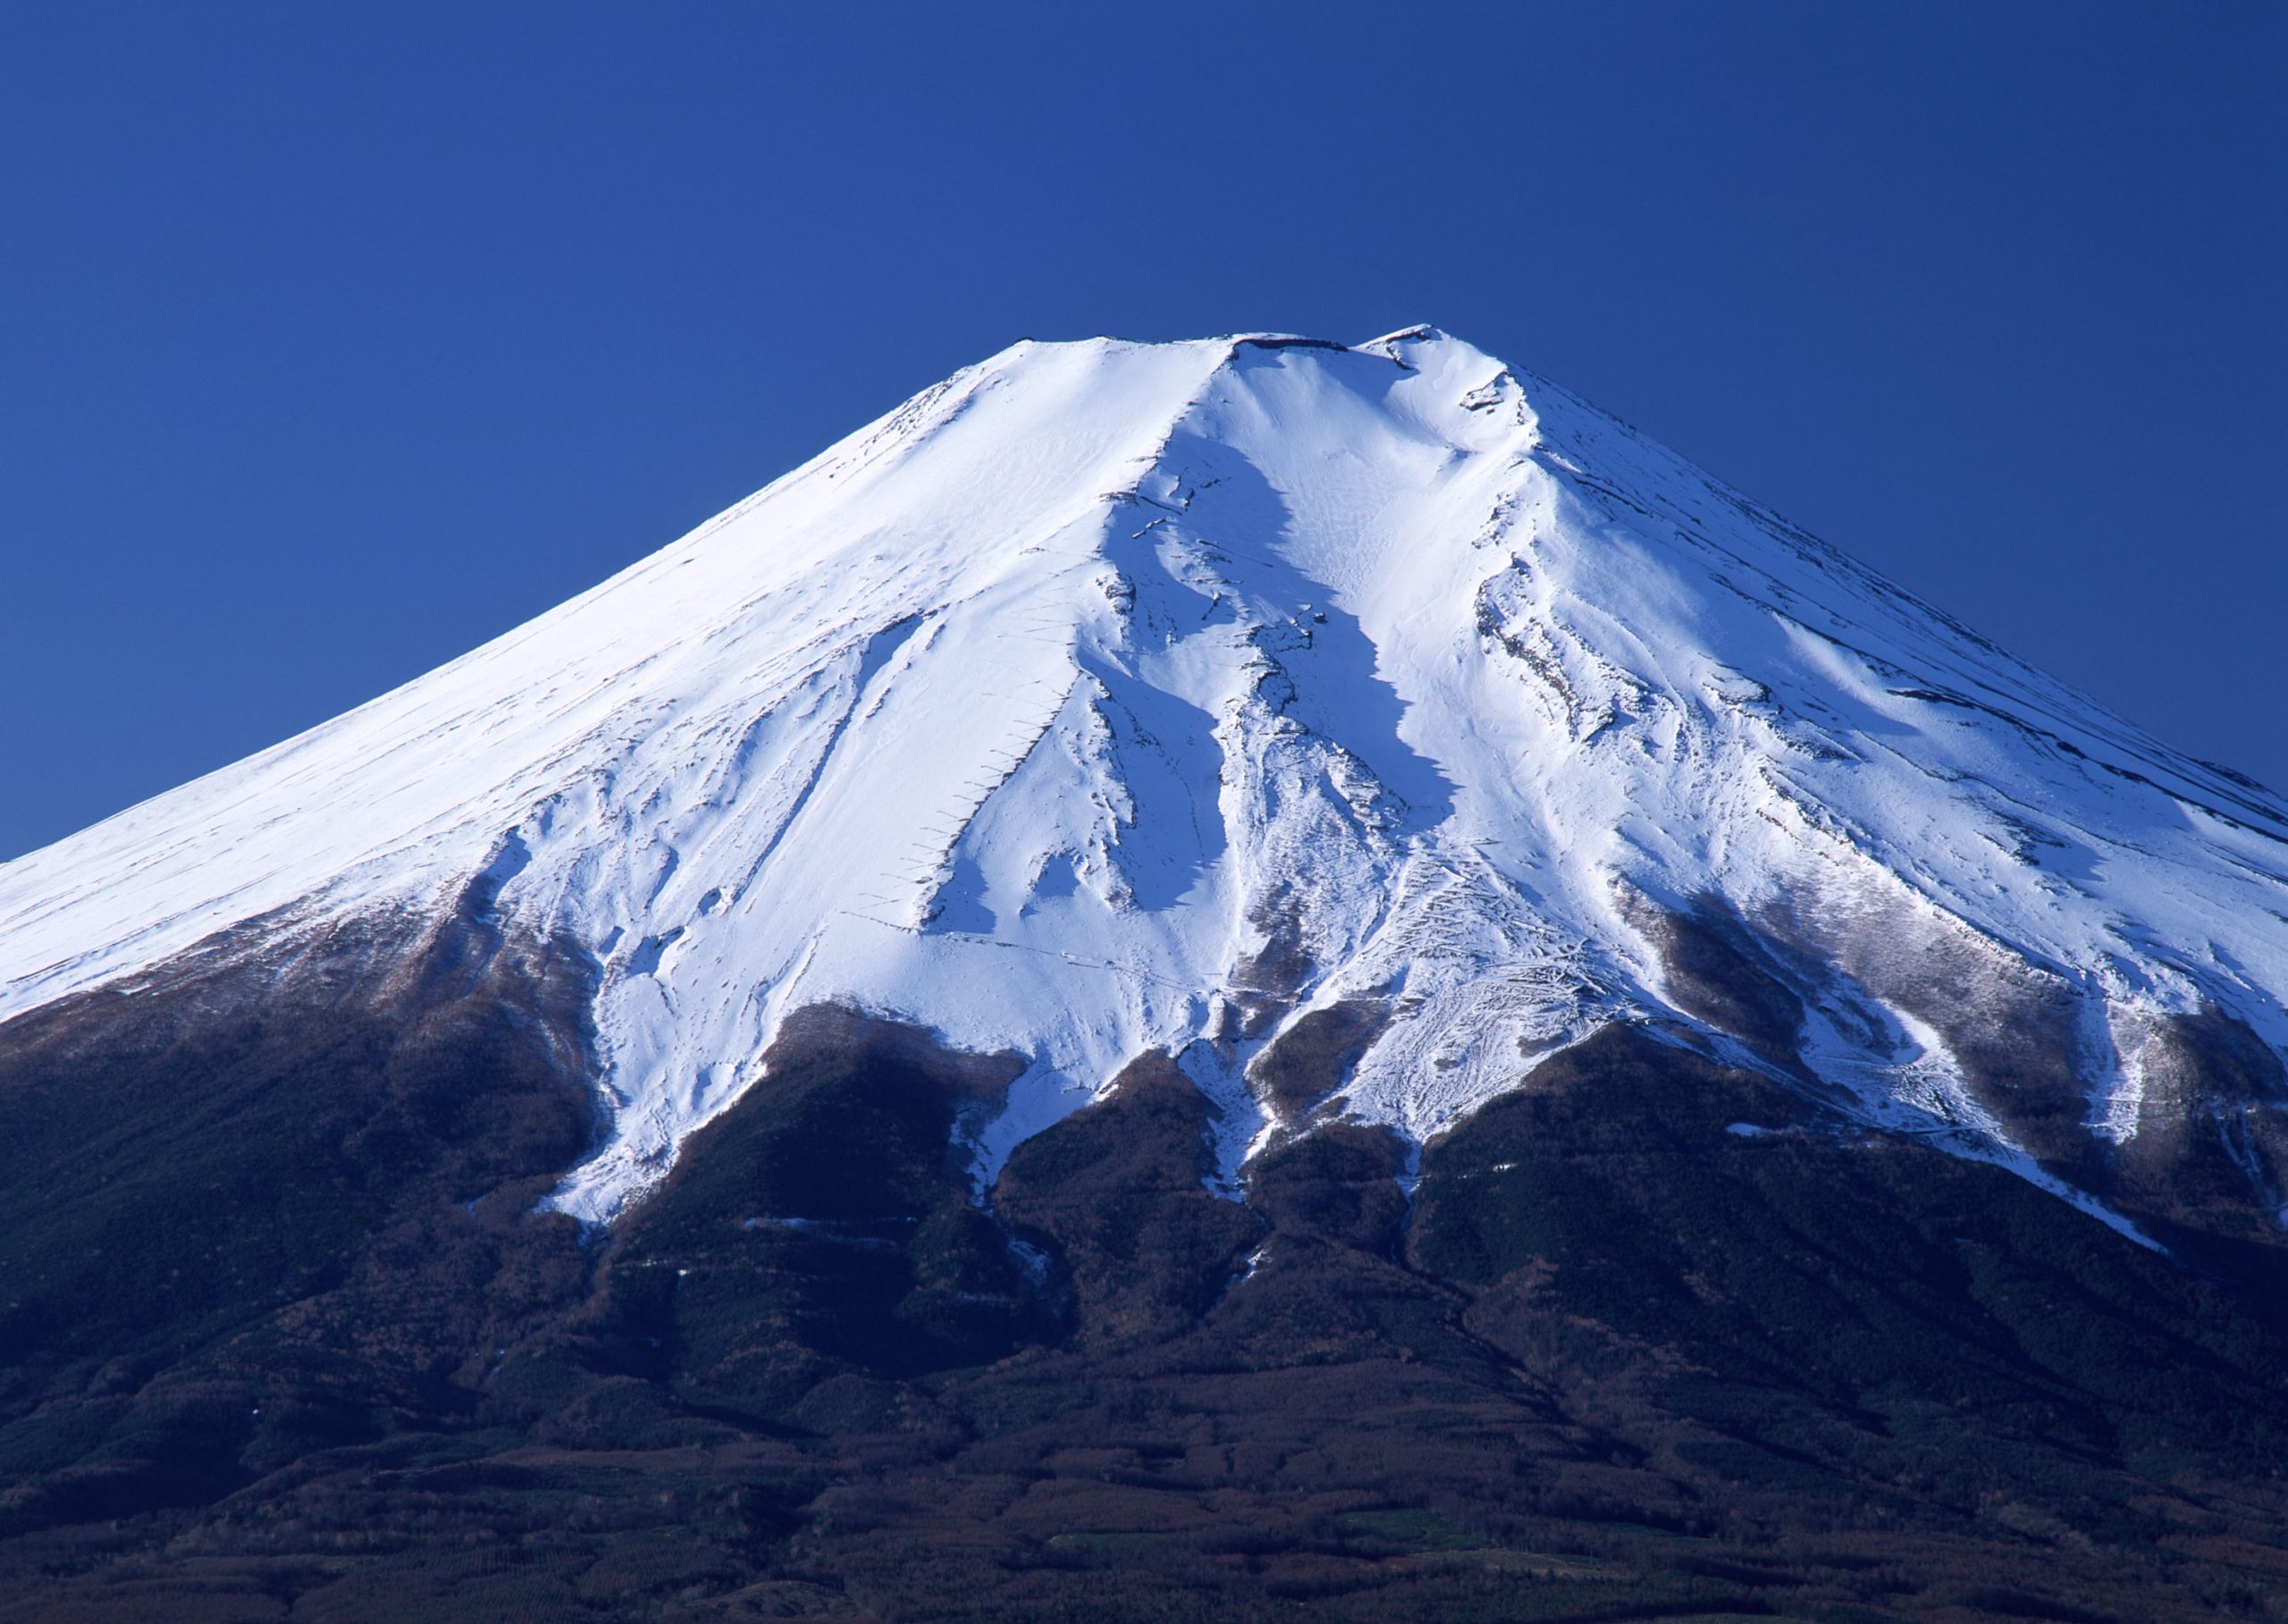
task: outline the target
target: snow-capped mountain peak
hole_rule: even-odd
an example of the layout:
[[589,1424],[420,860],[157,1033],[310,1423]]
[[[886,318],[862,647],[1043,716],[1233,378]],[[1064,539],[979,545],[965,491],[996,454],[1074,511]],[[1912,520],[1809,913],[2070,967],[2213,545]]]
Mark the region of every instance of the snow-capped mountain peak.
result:
[[[1352,347],[1273,334],[1168,344],[1023,342],[946,381],[633,568],[471,654],[315,730],[0,869],[0,1018],[150,970],[225,928],[267,918],[274,939],[374,910],[419,914],[476,893],[491,918],[593,960],[593,1032],[610,1129],[559,1201],[604,1218],[657,1178],[682,1138],[738,1096],[788,1013],[829,1000],[920,1022],[958,1048],[1020,1057],[1005,1108],[974,1129],[980,1168],[1100,1090],[1139,1054],[1168,1052],[1224,1110],[1223,1179],[1238,1180],[1251,1148],[1334,1114],[1391,1125],[1418,1145],[1599,1025],[1628,1020],[1792,1079],[1845,1120],[1927,1133],[2092,1203],[2070,1174],[2198,1125],[2267,1194],[2288,980],[2288,808],[2258,786],[2175,754],[1591,407],[1428,327]],[[1283,1055],[1306,1043],[1333,1069],[1333,1099],[1274,1087]]]

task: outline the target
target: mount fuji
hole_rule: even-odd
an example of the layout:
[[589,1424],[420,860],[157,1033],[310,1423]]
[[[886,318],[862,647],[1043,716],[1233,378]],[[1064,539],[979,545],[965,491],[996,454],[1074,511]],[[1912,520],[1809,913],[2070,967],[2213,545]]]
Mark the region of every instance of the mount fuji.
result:
[[344,716],[0,869],[0,1574],[40,1609],[254,1616],[282,1596],[330,1615],[611,1616],[1002,1616],[1024,1608],[1254,1618],[1310,1595],[1333,1617],[1451,1616],[1499,1592],[1507,1616],[2107,1617],[2258,1617],[2288,1525],[2275,1464],[2288,1441],[2288,803],[2236,772],[2181,755],[1567,391],[1425,326],[1354,346],[1272,333],[1165,344],[1023,341],[930,389],[654,555],[541,618]]
[[[255,962],[363,915],[443,916],[476,888],[502,930],[589,958],[604,1140],[552,1199],[600,1221],[656,1183],[685,1137],[742,1094],[789,1012],[836,1002],[920,1023],[956,1048],[1024,1056],[1005,1105],[972,1130],[979,1178],[1146,1053],[1168,1054],[1222,1108],[1217,1181],[1235,1190],[1253,1150],[1328,1115],[1392,1126],[1417,1147],[1517,1082],[1535,1061],[1618,1021],[1793,1078],[1842,1115],[2004,1163],[2075,1199],[2216,1141],[2259,1207],[2283,1199],[2280,1057],[2288,1022],[2288,805],[2229,770],[2183,759],[1592,408],[1431,329],[1350,348],[1272,335],[1167,345],[1022,343],[937,386],[632,569],[470,655],[314,731],[0,869],[0,1017],[155,971],[234,928]],[[1316,1034],[1334,1070],[1277,1088],[1284,1050]]]

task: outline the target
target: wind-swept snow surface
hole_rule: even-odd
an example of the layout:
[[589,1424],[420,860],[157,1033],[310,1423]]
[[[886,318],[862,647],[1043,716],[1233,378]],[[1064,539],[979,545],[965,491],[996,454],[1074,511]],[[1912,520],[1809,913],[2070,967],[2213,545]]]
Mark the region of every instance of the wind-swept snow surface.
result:
[[[1031,1065],[976,1148],[982,1165],[1092,1095],[1141,1051],[1166,1050],[1225,1107],[1227,1178],[1288,1108],[1249,1083],[1249,1064],[1313,1012],[1373,1009],[1339,1108],[1422,1140],[1520,1079],[1531,1060],[1613,1019],[1639,1019],[1792,1075],[1873,1123],[1920,1127],[2030,1171],[1996,1044],[2048,1044],[2078,1080],[2077,1129],[2124,1143],[2171,1098],[2171,1021],[2231,1018],[2274,1056],[2288,1036],[2288,808],[2256,786],[2176,755],[1573,397],[1426,328],[1355,348],[1266,336],[1165,345],[1023,343],[942,383],[637,567],[474,653],[312,732],[0,869],[0,1018],[151,967],[224,927],[274,913],[283,932],[374,909],[434,910],[481,876],[497,916],[600,963],[594,1022],[612,1117],[608,1145],[559,1195],[582,1216],[606,1217],[661,1174],[681,1137],[737,1096],[785,1013],[831,998],[927,1023],[960,1048],[1019,1051]],[[1796,1030],[1777,1049],[1696,993],[1679,930],[1732,944]]]

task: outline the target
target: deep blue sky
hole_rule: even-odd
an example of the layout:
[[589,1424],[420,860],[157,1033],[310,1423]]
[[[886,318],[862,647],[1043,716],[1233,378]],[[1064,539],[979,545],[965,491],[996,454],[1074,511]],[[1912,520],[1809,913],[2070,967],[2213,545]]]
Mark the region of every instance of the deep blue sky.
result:
[[25,850],[365,700],[594,583],[943,374],[1022,335],[1166,337],[1274,327],[1352,340],[1426,319],[1587,395],[2176,744],[2288,788],[2287,638],[2288,7],[2262,4],[114,4],[15,0],[0,19],[0,854]]

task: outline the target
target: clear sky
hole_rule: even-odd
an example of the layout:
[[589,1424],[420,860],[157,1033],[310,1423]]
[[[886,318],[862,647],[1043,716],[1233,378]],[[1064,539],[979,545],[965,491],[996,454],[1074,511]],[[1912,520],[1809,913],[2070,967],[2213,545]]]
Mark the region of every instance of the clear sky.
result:
[[1274,327],[1352,341],[1426,319],[1590,397],[2176,745],[2288,788],[2288,6],[2271,4],[119,4],[13,0],[0,22],[0,858],[34,846],[367,699],[601,579],[938,377],[1021,336],[1161,338]]

